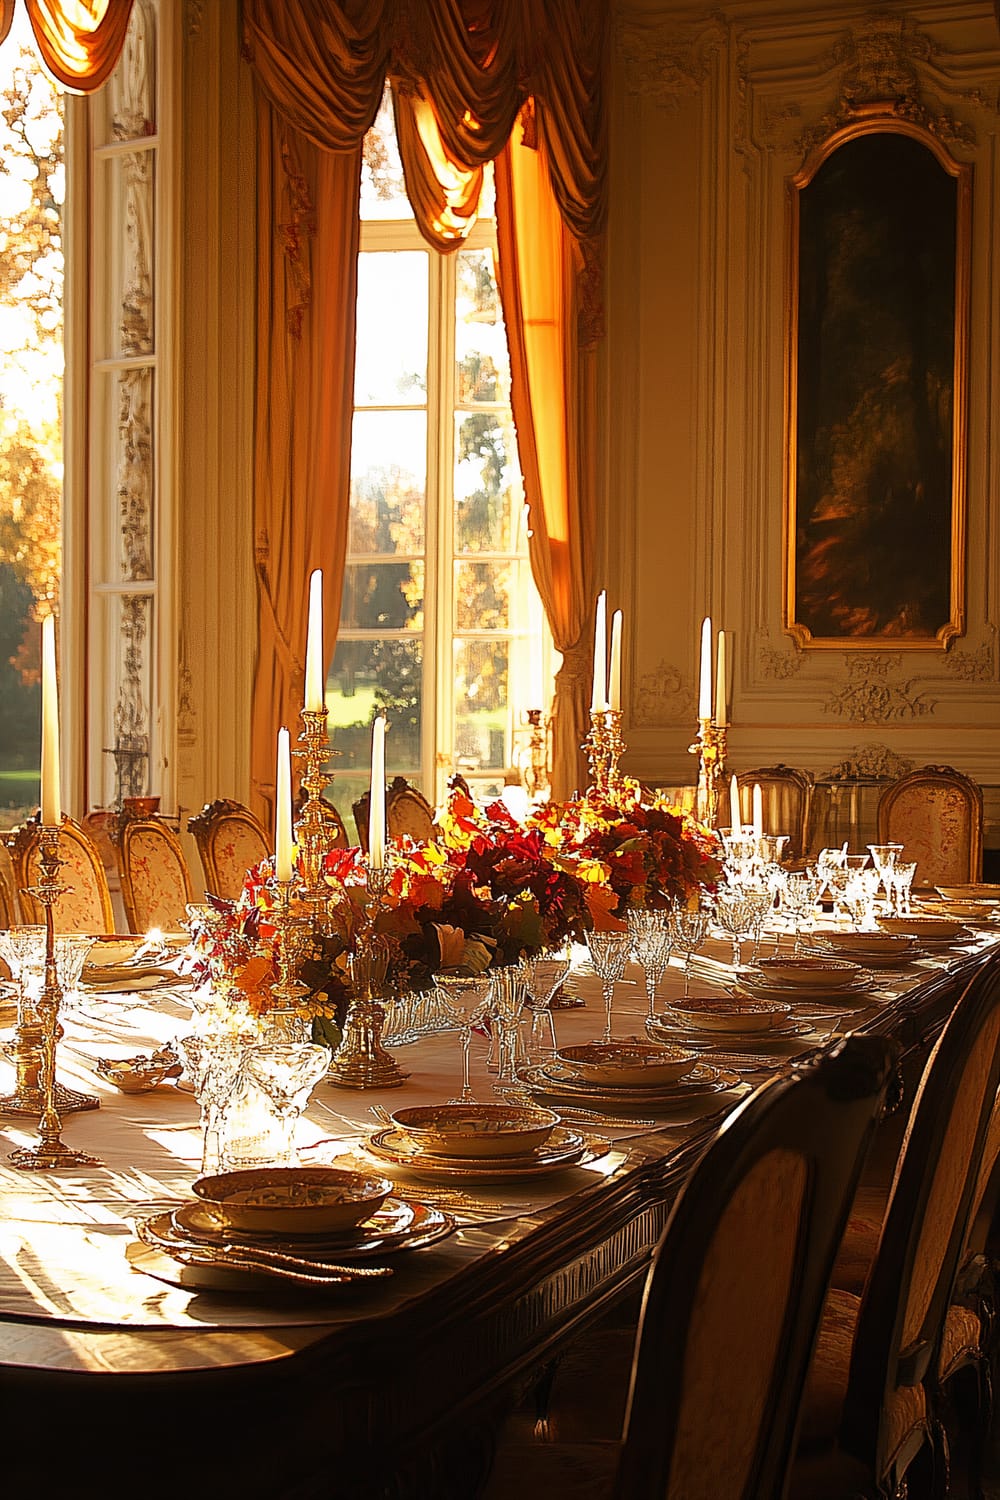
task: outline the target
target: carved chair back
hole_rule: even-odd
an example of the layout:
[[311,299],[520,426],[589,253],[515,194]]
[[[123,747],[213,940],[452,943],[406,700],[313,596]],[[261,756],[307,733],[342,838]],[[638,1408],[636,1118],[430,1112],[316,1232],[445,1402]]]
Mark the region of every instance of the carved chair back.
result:
[[735,1112],[715,1136],[677,1200],[653,1258],[642,1309],[621,1460],[614,1493],[617,1500],[755,1500],[782,1495],[796,1428],[801,1392],[835,1255],[892,1069],[893,1049],[883,1039],[856,1036],[800,1071],[765,1083]]
[[188,830],[195,839],[202,865],[206,889],[213,894],[227,900],[236,900],[242,890],[246,872],[272,851],[266,831],[248,807],[235,800],[220,799],[205,806],[201,812],[188,819]]
[[123,810],[118,819],[115,841],[115,851],[119,872],[123,902],[130,931],[141,934],[155,928],[167,931],[177,931],[185,920],[187,904],[193,901],[193,888],[180,841],[166,822],[155,816],[141,817]]
[[981,879],[983,835],[983,796],[978,784],[951,767],[927,765],[895,781],[880,796],[877,815],[879,843],[898,842],[904,844],[903,860],[917,863],[915,883],[926,886],[974,882]]
[[[58,883],[66,888],[53,907],[54,926],[58,933],[81,932],[99,934],[112,932],[114,928],[113,907],[106,873],[98,849],[79,824],[63,813],[60,831],[59,851],[62,862],[58,872]],[[44,908],[24,889],[37,883],[39,872],[40,826],[36,817],[10,832],[7,841],[19,890],[22,915],[29,924],[38,925],[44,923]]]
[[737,777],[741,814],[744,823],[750,823],[752,818],[752,791],[755,784],[761,785],[764,831],[774,835],[787,834],[789,840],[785,852],[787,859],[800,860],[805,856],[806,835],[813,789],[813,779],[808,773],[780,764],[739,773]]

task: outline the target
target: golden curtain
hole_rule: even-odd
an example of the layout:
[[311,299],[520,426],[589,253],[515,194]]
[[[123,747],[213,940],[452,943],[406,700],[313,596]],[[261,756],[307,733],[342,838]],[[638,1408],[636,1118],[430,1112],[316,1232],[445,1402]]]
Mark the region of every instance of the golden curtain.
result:
[[[34,35],[45,67],[65,89],[88,94],[101,87],[114,69],[122,50],[134,0],[24,0]],[[0,15],[0,40],[5,36],[13,18],[14,0],[4,0]]]
[[[407,191],[423,236],[441,252],[460,246],[474,221],[483,165],[503,152],[522,107],[532,100],[542,155],[532,152],[552,204],[542,260],[558,267],[558,288],[543,294],[560,305],[560,398],[551,400],[546,383],[556,367],[533,333],[518,337],[522,297],[533,306],[536,259],[506,234],[507,255],[522,262],[501,275],[517,399],[515,417],[525,452],[525,484],[536,530],[531,559],[557,642],[567,657],[557,685],[557,796],[579,782],[580,694],[573,685],[580,675],[589,597],[596,592],[584,561],[593,552],[594,466],[586,449],[592,435],[593,316],[578,355],[578,309],[598,302],[606,190],[602,87],[608,0],[245,0],[245,41],[260,90],[261,274],[268,278],[259,300],[256,507],[262,638],[253,713],[253,793],[258,811],[273,782],[274,729],[296,709],[306,629],[306,579],[309,567],[324,566],[326,619],[337,619],[347,533],[353,319],[357,238],[357,165],[363,135],[375,118],[384,78],[389,75]],[[338,158],[345,176],[319,169],[323,152]],[[316,227],[328,208],[329,242],[321,246]],[[322,280],[327,307],[321,319],[314,300]],[[339,379],[320,379],[323,362],[340,370]],[[512,190],[504,212],[522,213]]]

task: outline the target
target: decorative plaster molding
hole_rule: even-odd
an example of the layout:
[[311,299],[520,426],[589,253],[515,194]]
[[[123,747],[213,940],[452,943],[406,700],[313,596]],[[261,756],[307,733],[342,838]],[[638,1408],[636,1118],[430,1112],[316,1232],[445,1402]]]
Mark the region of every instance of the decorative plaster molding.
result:
[[945,658],[945,665],[958,677],[967,682],[989,682],[995,680],[995,661],[994,642],[988,641],[973,651],[952,650]]
[[662,660],[656,670],[641,677],[631,705],[630,722],[637,727],[658,727],[680,723],[695,723],[697,715],[696,692],[685,681],[679,669]]
[[779,681],[787,680],[799,672],[803,664],[804,654],[797,650],[779,650],[767,643],[759,645],[758,660],[760,673],[764,678]]
[[668,111],[676,111],[683,97],[690,97],[698,93],[708,79],[713,56],[728,39],[728,23],[719,13],[712,13],[696,24],[671,27],[640,17],[619,17],[617,29],[617,46],[625,65],[626,87],[630,93],[647,97]]
[[876,742],[854,747],[852,753],[830,770],[821,774],[818,780],[896,779],[914,770],[914,763],[896,753],[883,744]]
[[204,0],[188,0],[187,7],[187,34],[190,38],[201,34],[204,14]]
[[937,703],[919,694],[911,694],[911,681],[890,681],[890,674],[902,665],[902,654],[879,654],[857,653],[844,656],[849,680],[823,704],[824,711],[858,723],[886,723],[896,720],[911,720],[934,712]]

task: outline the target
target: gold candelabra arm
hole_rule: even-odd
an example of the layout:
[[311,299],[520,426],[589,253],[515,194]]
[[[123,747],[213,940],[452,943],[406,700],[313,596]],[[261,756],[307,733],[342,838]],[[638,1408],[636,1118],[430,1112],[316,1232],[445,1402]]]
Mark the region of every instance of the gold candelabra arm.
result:
[[381,1001],[388,976],[389,948],[387,940],[375,930],[376,919],[393,880],[389,851],[382,866],[366,865],[368,900],[365,907],[365,924],[356,939],[351,965],[353,995],[345,1021],[342,1041],[331,1063],[327,1078],[335,1086],[359,1089],[397,1087],[408,1077],[381,1042],[385,1014]]
[[290,1010],[297,1008],[309,990],[296,978],[308,937],[308,923],[292,911],[291,900],[293,882],[275,879],[270,884],[276,900],[272,918],[278,935],[277,956],[279,979],[271,991],[276,1008]]
[[699,765],[696,803],[699,819],[710,826],[716,826],[722,788],[724,782],[727,747],[726,728],[716,726],[710,718],[701,718],[699,722],[698,738],[688,749],[699,756]]

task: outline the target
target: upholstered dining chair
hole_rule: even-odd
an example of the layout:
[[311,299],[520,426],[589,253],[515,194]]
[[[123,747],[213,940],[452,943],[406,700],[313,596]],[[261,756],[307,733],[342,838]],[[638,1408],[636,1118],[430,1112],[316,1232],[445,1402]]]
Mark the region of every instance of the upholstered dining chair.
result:
[[[817,1345],[803,1397],[803,1420],[790,1493],[794,1500],[838,1500],[844,1495],[940,1494],[944,1457],[934,1393],[962,1359],[980,1350],[981,1330],[975,1310],[951,1300],[975,1202],[978,1175],[1000,1081],[1000,955],[975,975],[960,997],[930,1055],[916,1092],[884,1215],[872,1232],[852,1214],[824,1309]],[[875,1243],[861,1294],[843,1288],[844,1269],[861,1258],[850,1240]]]
[[125,809],[119,814],[114,841],[122,894],[129,930],[134,933],[143,933],[155,928],[167,931],[177,931],[186,917],[186,905],[194,900],[192,884],[180,841],[166,822],[155,816],[136,816]]
[[[60,831],[59,853],[63,862],[59,871],[59,883],[66,887],[53,906],[53,919],[56,932],[111,933],[114,929],[113,907],[106,873],[98,850],[79,823],[63,813]],[[39,873],[40,825],[35,817],[10,832],[7,841],[20,894],[22,916],[30,925],[44,922],[44,909],[25,889],[36,883]]]
[[[397,838],[407,835],[416,843],[430,843],[435,837],[434,812],[422,793],[407,782],[405,778],[396,776],[388,788],[386,795],[386,831],[389,838]],[[370,793],[366,792],[352,806],[360,846],[366,853],[368,845]]]
[[272,851],[266,831],[248,807],[235,800],[221,799],[205,805],[201,812],[189,818],[187,828],[195,839],[202,865],[206,890],[226,900],[235,900],[242,890],[246,872]]
[[10,853],[6,846],[0,843],[0,927],[9,928],[21,924],[21,903],[17,881]]
[[916,880],[919,885],[958,884],[980,881],[982,872],[983,824],[983,799],[981,789],[974,781],[949,766],[927,765],[893,782],[880,796],[877,813],[879,843],[898,842],[904,844],[904,860],[917,863]]
[[779,763],[773,766],[737,773],[741,815],[744,823],[750,823],[752,818],[752,793],[755,783],[761,786],[764,830],[774,835],[787,834],[789,839],[785,852],[787,858],[796,862],[804,857],[806,848],[806,835],[813,789],[813,778],[807,773]]
[[[796,1072],[767,1081],[729,1117],[703,1154],[674,1205],[652,1260],[639,1321],[623,1435],[572,1443],[560,1441],[560,1388],[557,1374],[545,1431],[552,1442],[501,1443],[485,1500],[564,1500],[603,1495],[629,1500],[781,1500],[797,1422],[800,1392],[837,1246],[891,1072],[893,1051],[883,1039],[855,1036]],[[607,1388],[607,1368],[600,1360],[588,1373],[599,1392]]]

